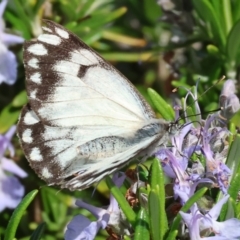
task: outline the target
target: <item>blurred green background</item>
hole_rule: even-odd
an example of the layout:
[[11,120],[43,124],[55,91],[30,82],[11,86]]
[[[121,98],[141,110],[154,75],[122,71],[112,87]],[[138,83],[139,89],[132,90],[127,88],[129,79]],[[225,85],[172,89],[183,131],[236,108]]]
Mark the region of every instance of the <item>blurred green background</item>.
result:
[[[239,82],[240,47],[240,0],[234,0],[161,0],[157,1],[153,0],[64,0],[9,0],[8,4],[3,16],[8,32],[17,34],[28,40],[35,38],[41,33],[42,19],[49,19],[59,23],[76,34],[85,42],[112,64],[130,80],[151,104],[147,95],[147,87],[153,88],[171,103],[177,101],[186,94],[186,90],[181,88],[175,93],[171,92],[173,88],[183,86],[189,88],[198,83],[199,102],[203,112],[218,109],[218,100],[222,83],[216,85],[204,94],[204,92],[215,84],[224,75]],[[30,168],[20,148],[17,136],[13,140],[16,151],[16,155],[14,159],[29,175],[26,179],[21,180],[26,189],[26,193],[33,189],[40,189],[39,193],[23,216],[17,231],[17,239],[27,239],[40,223],[46,222],[46,227],[43,239],[63,239],[64,230],[68,221],[79,212],[91,217],[86,210],[80,210],[74,207],[74,199],[81,198],[97,206],[103,206],[108,204],[108,194],[105,182],[100,183],[92,198],[93,188],[80,192],[70,192],[49,187],[37,177]],[[0,132],[3,133],[16,123],[22,106],[27,102],[24,79],[24,70],[22,62],[22,45],[17,45],[11,48],[18,58],[18,78],[15,84],[11,86],[4,84],[0,85]],[[0,236],[3,236],[9,218],[13,210],[6,210],[0,213]],[[107,239],[106,232],[99,234],[98,239]]]

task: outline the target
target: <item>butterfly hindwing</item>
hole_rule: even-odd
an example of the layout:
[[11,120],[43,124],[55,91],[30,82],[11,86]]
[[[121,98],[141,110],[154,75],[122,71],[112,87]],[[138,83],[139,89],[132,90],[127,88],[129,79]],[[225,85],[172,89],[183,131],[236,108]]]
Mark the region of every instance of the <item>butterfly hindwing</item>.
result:
[[[97,137],[93,140],[90,140],[96,129],[75,127],[70,128],[66,127],[57,127],[44,125],[33,111],[29,105],[23,108],[18,125],[18,134],[26,156],[29,161],[31,166],[41,178],[51,185],[59,185],[71,189],[83,189],[89,186],[94,182],[98,181],[107,175],[122,167],[129,160],[146,149],[150,144],[154,148],[157,140],[165,130],[159,123],[153,123],[132,133],[130,129],[124,132],[118,133],[119,129],[110,126],[103,131],[101,137]],[[110,133],[114,135],[110,137]]]
[[23,108],[18,125],[18,134],[25,154],[32,167],[37,173],[42,178],[49,184],[57,184],[72,189],[83,189],[124,165],[135,156],[140,154],[151,145],[155,144],[161,138],[167,127],[168,123],[155,119],[154,113],[132,84],[115,69],[73,34],[57,24],[47,20],[44,28],[44,33],[39,36],[37,40],[24,43],[24,63],[26,71],[26,85],[29,104]]

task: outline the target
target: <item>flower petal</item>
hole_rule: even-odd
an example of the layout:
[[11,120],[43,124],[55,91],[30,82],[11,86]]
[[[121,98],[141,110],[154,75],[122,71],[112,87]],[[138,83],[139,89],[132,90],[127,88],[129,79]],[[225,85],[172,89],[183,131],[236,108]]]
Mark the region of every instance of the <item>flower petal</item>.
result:
[[106,212],[107,214],[107,210],[100,208],[94,206],[87,203],[86,203],[80,199],[77,199],[75,203],[78,207],[83,208],[87,210],[93,214],[96,218],[101,218]]
[[11,156],[13,157],[14,155],[14,148],[10,141],[16,130],[16,126],[15,125],[11,127],[5,135],[0,135],[0,159],[2,158],[4,154],[7,149],[9,150]]
[[185,223],[185,224],[190,225],[191,219],[192,219],[192,215],[188,213],[185,213],[181,211],[179,211],[179,213],[183,219]]
[[23,170],[13,161],[9,159],[3,157],[1,161],[2,161],[2,169],[9,172],[14,174],[18,176],[18,177],[25,178],[27,175],[27,173]]
[[76,215],[72,220],[67,226],[67,229],[65,233],[65,240],[93,240],[95,237],[97,233],[100,228],[100,225],[96,222],[91,222],[89,219],[82,215]]
[[17,44],[21,44],[25,41],[24,40],[22,37],[15,35],[4,33],[3,33],[1,37],[1,41],[5,44],[3,45],[9,46]]
[[240,230],[239,232],[240,226],[240,222],[239,220],[235,218],[231,218],[223,222],[216,222],[215,220],[212,226],[212,227],[217,233],[217,235],[222,236],[227,238],[225,239],[239,239],[240,237]]
[[3,81],[4,82],[10,85],[14,84],[16,80],[17,76],[17,63],[15,55],[10,51],[7,49],[5,45],[3,45],[0,41],[0,85]]
[[[0,18],[4,17],[3,16],[3,14],[5,10],[6,6],[8,2],[7,0],[3,0],[0,4]],[[1,28],[0,30],[1,32]]]
[[218,201],[208,213],[208,215],[210,215],[212,219],[216,220],[218,217],[221,211],[222,207],[227,201],[229,197],[229,195],[225,195],[220,201]]
[[24,188],[17,178],[13,176],[1,176],[0,187],[0,200],[1,198],[0,205],[0,213],[3,209],[8,208],[14,209],[20,202],[22,198],[24,195]]

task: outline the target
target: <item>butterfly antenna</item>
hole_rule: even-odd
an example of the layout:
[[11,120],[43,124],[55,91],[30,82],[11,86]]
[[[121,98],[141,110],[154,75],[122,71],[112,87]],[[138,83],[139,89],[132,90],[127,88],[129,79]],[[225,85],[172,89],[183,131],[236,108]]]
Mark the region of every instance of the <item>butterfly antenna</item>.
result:
[[[217,80],[217,82],[216,82],[202,93],[197,99],[196,98],[192,104],[196,102],[200,98],[204,95],[211,89],[217,85],[227,77],[224,75],[223,75],[221,79]],[[173,92],[174,92],[174,93],[178,91],[179,88],[185,88],[183,89],[187,90],[186,87],[182,86],[180,86],[175,88],[171,91]],[[198,88],[198,85],[200,80],[199,78],[196,84],[196,88]]]
[[[204,112],[204,114],[208,114],[217,112],[218,111],[222,110],[222,108],[219,108],[217,109]],[[195,114],[189,115],[186,117],[190,117],[197,116],[201,115],[201,113],[197,113]],[[180,118],[176,121],[187,118],[185,117],[184,118]],[[199,123],[199,121],[192,121],[192,123],[195,122]]]
[[211,89],[217,85],[227,77],[224,75],[223,75],[221,79],[217,80],[217,82],[216,82],[202,93],[199,97],[200,98],[205,94]]

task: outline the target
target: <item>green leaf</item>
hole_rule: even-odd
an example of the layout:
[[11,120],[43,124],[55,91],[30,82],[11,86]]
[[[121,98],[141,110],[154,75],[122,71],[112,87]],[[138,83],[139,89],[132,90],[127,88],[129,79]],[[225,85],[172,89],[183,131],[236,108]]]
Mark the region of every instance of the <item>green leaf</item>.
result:
[[143,240],[148,240],[150,239],[149,224],[149,217],[146,210],[143,208],[141,208],[138,213],[135,227],[134,240],[140,240],[145,239]]
[[153,57],[153,53],[148,51],[149,52],[142,52],[141,54],[137,53],[118,52],[104,53],[101,54],[101,55],[105,60],[112,61],[117,61],[130,62],[147,61],[149,62],[149,58],[151,58],[152,61],[154,61],[158,58],[157,57]]
[[81,6],[78,6],[74,5],[74,1],[62,1],[62,4],[60,4],[61,11],[62,11],[64,16],[71,21],[77,20],[77,8]]
[[236,200],[230,197],[228,200],[228,205],[229,203],[230,207],[228,207],[228,209],[226,217],[224,220],[225,220],[229,219],[229,215],[232,219],[232,217],[238,218],[239,214],[237,207],[238,203]]
[[235,214],[236,212],[236,218],[240,219],[240,204],[238,204],[240,203],[236,204],[235,209],[236,209]]
[[9,222],[5,233],[4,240],[10,240],[14,239],[16,232],[18,226],[22,216],[29,205],[33,200],[38,192],[38,190],[33,190],[25,196],[17,207],[14,211]]
[[75,25],[75,28],[69,29],[72,31],[76,33],[76,32],[81,31],[87,31],[95,29],[100,27],[118,18],[124,14],[126,13],[127,9],[124,7],[123,7],[111,12],[103,17],[103,15],[101,14],[92,15],[91,18],[89,18],[79,24]]
[[46,223],[44,222],[40,224],[39,224],[35,231],[33,232],[30,238],[30,240],[41,240],[41,239],[46,227]]
[[229,145],[230,147],[233,141],[235,136],[236,136],[237,132],[237,128],[235,124],[231,122],[229,124],[229,130],[231,134],[228,136],[228,138]]
[[228,59],[228,60],[233,67],[235,67],[235,64],[238,64],[240,61],[239,59],[240,55],[240,40],[239,36],[240,28],[240,20],[236,22],[229,34],[227,39],[226,50],[227,55]]
[[[163,238],[166,233],[168,229],[168,225],[166,213],[165,208],[165,198],[164,173],[159,160],[155,158],[153,161],[151,168],[150,180],[150,184],[151,190],[149,196],[149,209],[150,217],[151,229],[153,237],[153,239],[163,239]],[[158,225],[158,230],[156,230],[156,229]]]
[[24,21],[21,21],[18,16],[17,16],[14,14],[9,12],[5,12],[5,16],[6,20],[10,22],[14,27],[16,29],[19,31],[21,31],[23,38],[28,40],[31,39],[31,28],[27,25],[25,25]]
[[160,219],[160,197],[157,193],[156,190],[151,190],[148,197],[149,219],[150,217],[150,228],[152,240],[161,240],[162,238],[160,228],[161,224]]
[[219,50],[216,46],[212,44],[208,44],[207,46],[207,50],[209,54],[219,56],[220,54]]
[[144,14],[152,24],[155,24],[157,20],[161,17],[162,14],[161,9],[158,4],[157,1],[153,0],[144,0],[143,2]]
[[92,45],[94,46],[99,43],[97,41],[101,39],[102,37],[102,31],[98,30],[100,31],[97,30],[96,31],[92,31],[87,34],[86,34],[80,38],[88,45]]
[[16,95],[12,102],[12,106],[15,107],[21,107],[27,103],[27,95],[25,90],[21,91],[17,96]]
[[208,30],[209,37],[213,39],[221,46],[218,46],[222,49],[224,48],[226,39],[224,33],[224,31],[218,19],[218,17],[214,8],[209,0],[200,0],[202,1],[196,0],[192,0],[193,4],[198,14],[206,24],[206,27],[211,27]]
[[186,212],[190,209],[191,206],[195,203],[205,194],[208,189],[207,187],[204,187],[202,188],[195,193],[192,197],[190,197],[183,207],[182,206],[181,211]]
[[[150,183],[151,189],[157,190],[157,187],[159,192],[159,194],[163,194],[162,196],[165,200],[165,195],[164,180],[165,182],[163,170],[161,166],[160,160],[156,158],[154,158],[151,166],[150,179]],[[159,188],[160,186],[161,188],[160,190]]]
[[177,234],[178,234],[178,230],[173,230],[175,231],[171,231],[168,236],[167,239],[168,240],[176,240]]
[[172,121],[174,120],[174,112],[172,108],[158,93],[154,90],[150,88],[148,88],[148,93],[153,104],[157,110],[165,120]]
[[96,4],[96,0],[89,0],[85,2],[86,3],[82,5],[81,8],[78,13],[78,17],[81,18],[82,18],[90,14],[91,14],[91,13],[94,9],[93,7],[92,9],[92,4],[93,6],[95,2]]
[[41,192],[41,196],[43,205],[44,212],[42,213],[43,219],[47,224],[49,230],[55,231],[59,231],[65,223],[66,219],[65,217],[67,213],[67,208],[69,200],[70,202],[72,201],[71,197],[56,190],[51,188],[42,188],[40,194]]
[[[237,199],[239,191],[240,173],[240,134],[236,135],[230,147],[227,159],[227,166],[232,170],[232,174],[230,180],[229,178],[230,184],[228,191],[232,199]],[[227,213],[227,208],[225,205],[222,209],[221,214],[221,219],[224,220]],[[239,216],[240,212],[240,208],[236,208],[236,216]]]
[[211,4],[217,17],[217,19],[225,36],[227,36],[232,26],[232,14],[231,5],[231,1],[220,0],[216,1],[214,0],[210,2],[212,3]]
[[118,203],[119,205],[119,206],[125,215],[128,220],[132,225],[133,226],[135,225],[136,215],[132,208],[131,208],[129,204],[118,187],[114,185],[114,184],[110,177],[108,176],[107,175],[106,182],[106,183],[111,193],[114,197]]
[[219,219],[221,222],[226,220],[230,218],[236,217],[237,215],[237,204],[235,200],[234,200],[230,197],[227,202],[223,205],[220,213]]
[[18,14],[19,18],[24,21],[25,24],[29,27],[30,27],[29,15],[28,17],[27,14],[26,14],[24,9],[23,6],[19,0],[13,0],[14,4],[15,10]]
[[235,174],[240,173],[240,134],[236,135],[234,140],[231,145],[229,151],[226,163],[227,163],[227,165],[233,172],[231,176],[231,179],[234,175],[235,177]]
[[144,182],[147,182],[149,177],[149,170],[143,165],[144,166],[138,165],[137,168],[138,173],[139,177],[139,181],[140,180]]
[[5,107],[2,111],[0,115],[0,133],[3,133],[7,131],[11,126],[17,122],[20,113],[20,109],[18,108],[13,107],[11,103]]
[[7,11],[5,12],[5,16],[8,21],[11,22],[16,29],[23,33],[23,37],[26,39],[30,39],[31,35],[31,23],[30,19],[28,15],[25,11],[24,4],[20,3],[22,2],[18,0],[12,0],[13,4],[12,3],[13,12]]
[[[174,81],[174,79],[171,83],[173,87],[178,88],[178,93],[179,91],[180,95],[184,95],[183,94],[185,95],[186,91],[185,89],[190,89],[191,87],[187,82],[186,76],[185,78],[184,76],[178,81]],[[187,73],[182,73],[185,74]]]
[[41,8],[42,8],[45,1],[46,0],[37,0],[35,3],[34,7],[33,5],[33,12],[36,16]]
[[232,2],[231,0],[232,6],[232,11],[233,21],[234,23],[238,21],[240,18],[240,10],[239,12],[240,6],[240,1],[238,0],[233,0]]
[[238,172],[234,174],[234,176],[231,181],[228,191],[228,193],[233,199],[237,199],[238,197],[239,190],[240,176],[240,169],[238,169]]
[[214,1],[214,3],[219,2],[220,8],[222,9],[223,13],[222,15],[221,12],[218,18],[219,20],[223,22],[223,24],[220,25],[223,25],[224,23],[225,30],[225,35],[226,37],[229,33],[232,27],[233,23],[232,12],[231,5],[231,1],[228,1],[222,0],[222,2],[218,1]]

